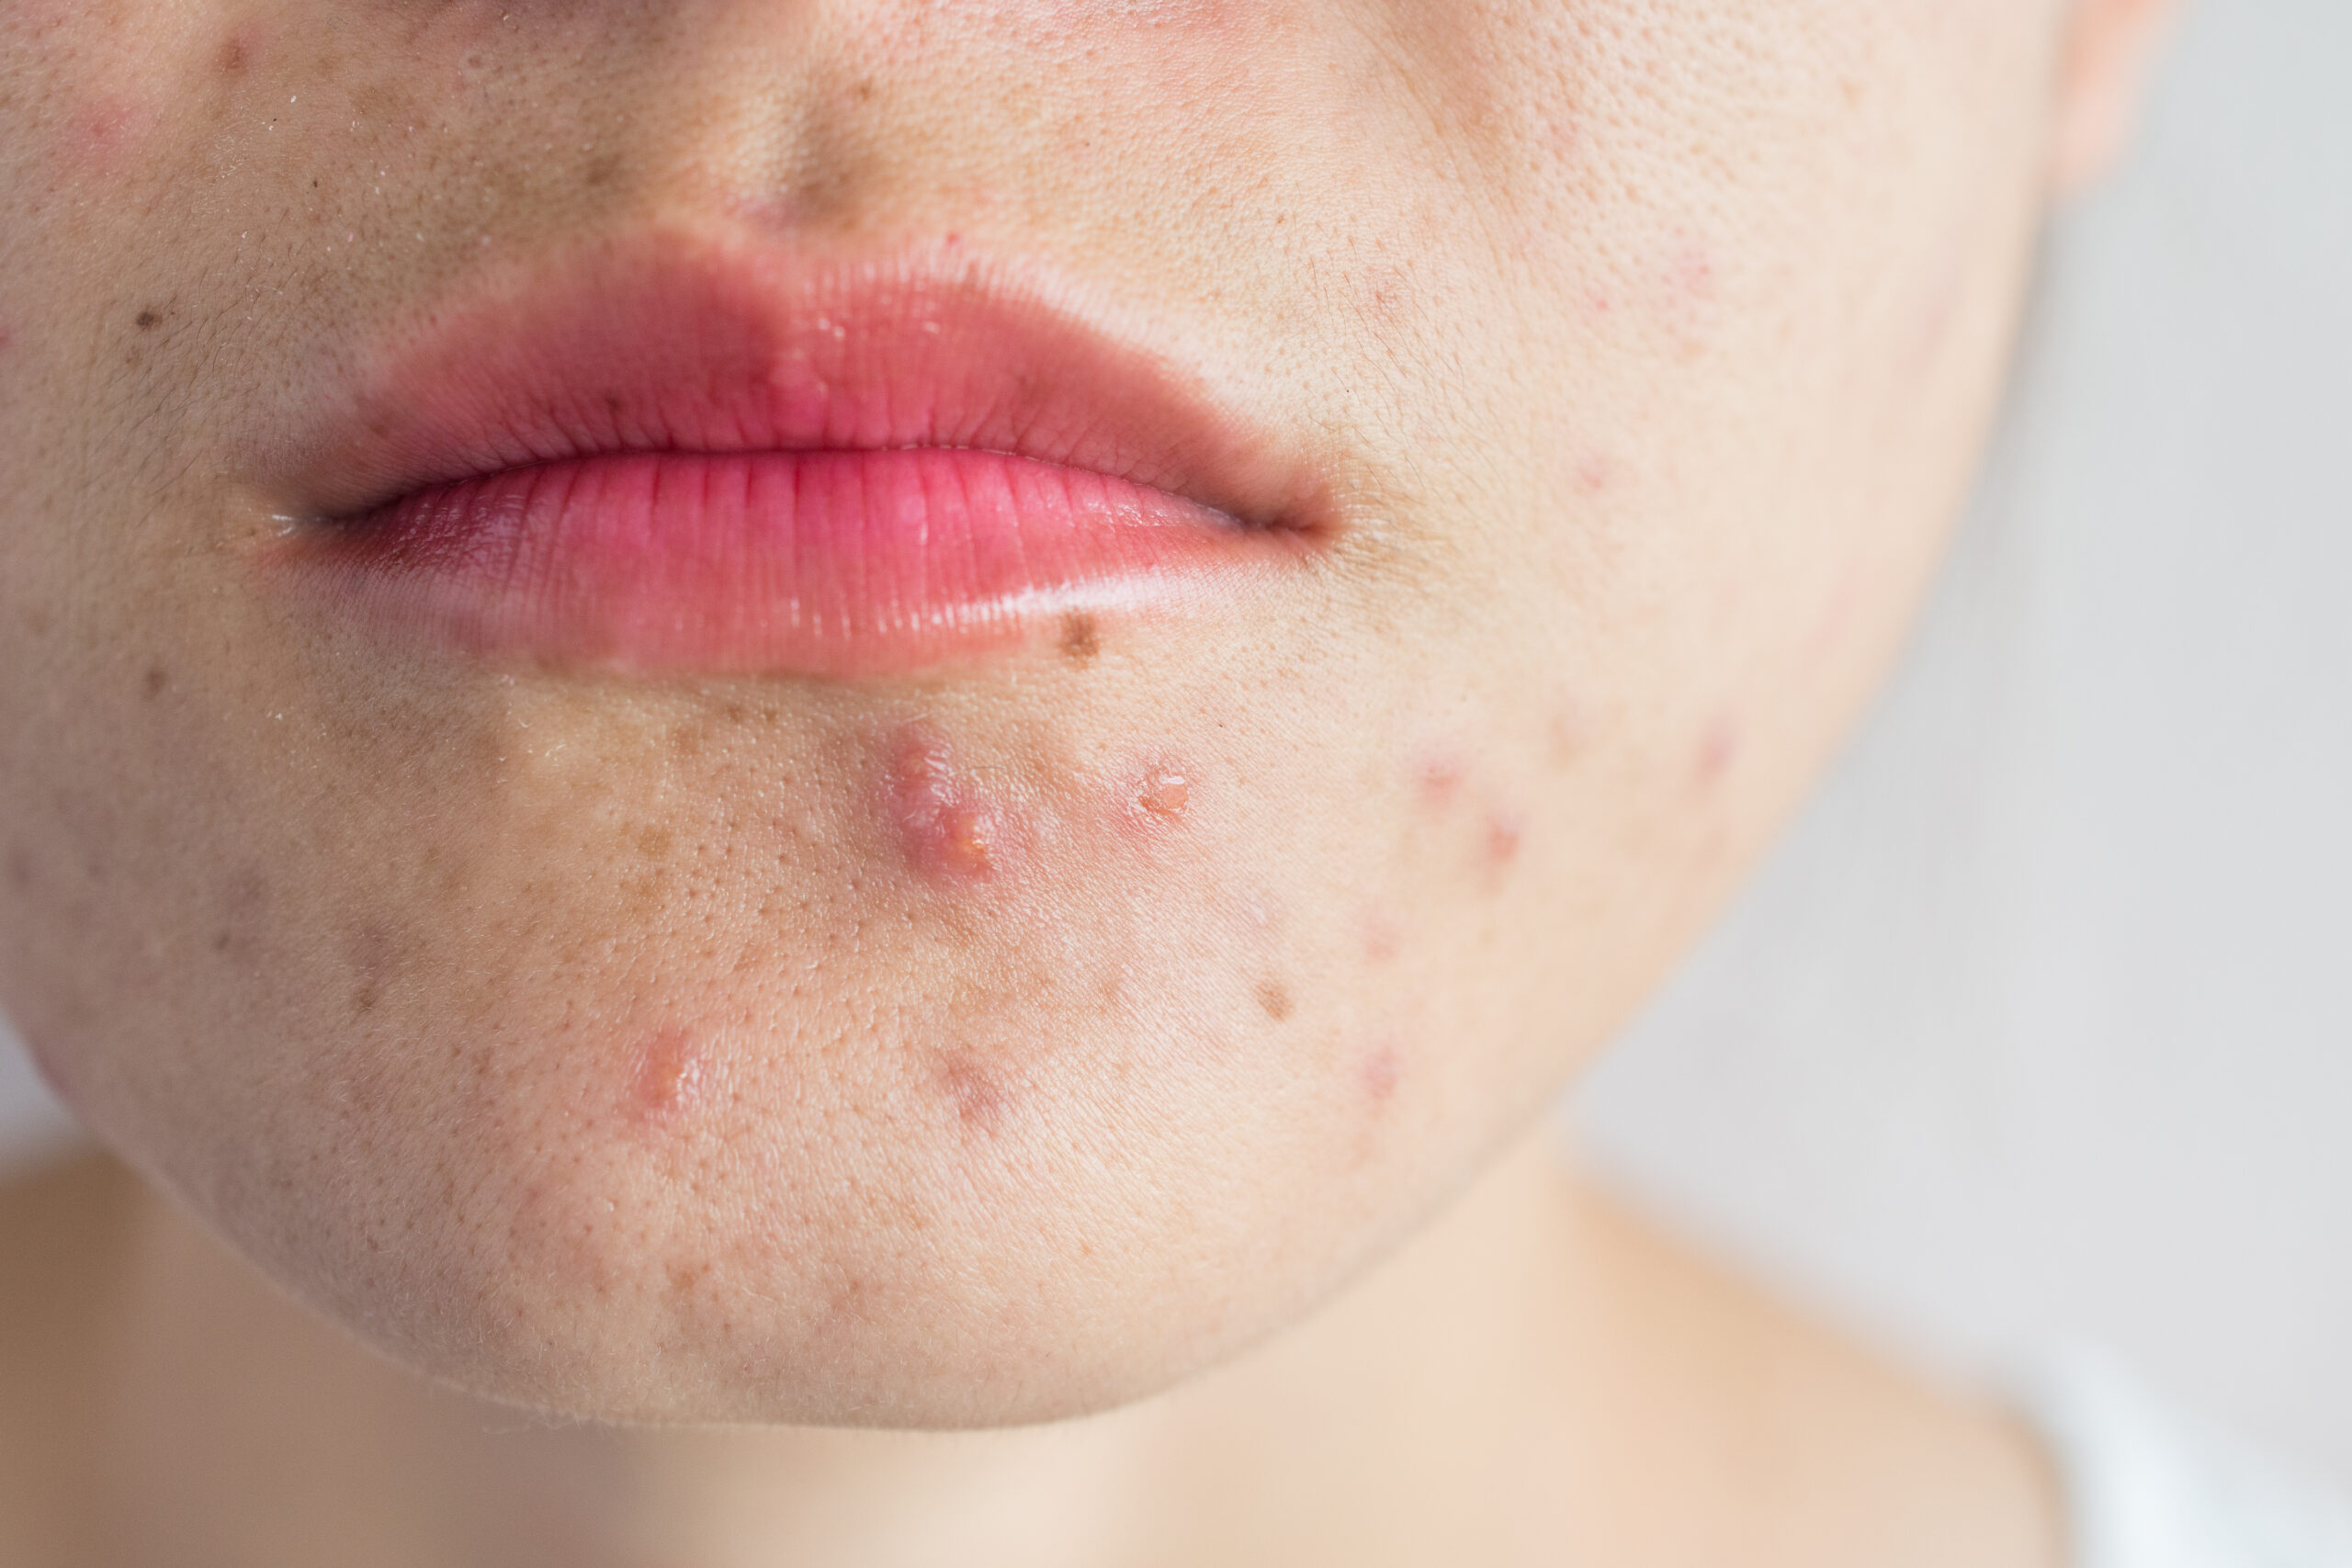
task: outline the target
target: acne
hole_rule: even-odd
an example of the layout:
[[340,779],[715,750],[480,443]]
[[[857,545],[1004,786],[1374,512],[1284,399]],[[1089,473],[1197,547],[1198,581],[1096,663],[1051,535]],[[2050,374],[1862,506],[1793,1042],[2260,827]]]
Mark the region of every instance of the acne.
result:
[[655,1033],[636,1051],[623,1095],[623,1112],[630,1123],[643,1131],[673,1124],[694,1109],[703,1096],[706,1055],[694,1036],[683,1029],[665,1029]]
[[1007,804],[990,795],[959,765],[946,740],[926,726],[910,726],[890,742],[886,767],[885,812],[905,863],[926,878],[953,883],[985,883],[1010,870],[1016,857],[1019,825]]
[[1418,800],[1424,810],[1433,814],[1442,812],[1450,807],[1459,794],[1464,778],[1464,770],[1459,760],[1448,755],[1423,760],[1417,771],[1416,792]]
[[1702,733],[1694,756],[1692,766],[1694,782],[1702,788],[1712,787],[1722,780],[1736,762],[1743,744],[1743,734],[1736,714],[1726,712],[1717,716]]
[[1487,814],[1482,847],[1485,859],[1489,870],[1498,873],[1507,869],[1516,859],[1520,852],[1523,836],[1522,824],[1515,812],[1497,811]]
[[991,1070],[970,1052],[956,1051],[944,1057],[939,1068],[938,1082],[962,1126],[990,1134],[999,1130],[1012,1104],[1013,1093],[1001,1074]]

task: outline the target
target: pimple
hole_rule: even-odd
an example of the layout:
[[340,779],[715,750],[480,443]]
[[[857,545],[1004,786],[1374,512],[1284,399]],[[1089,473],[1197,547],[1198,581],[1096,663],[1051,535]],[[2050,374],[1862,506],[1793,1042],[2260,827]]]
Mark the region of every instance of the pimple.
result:
[[1508,866],[1518,856],[1524,832],[1516,813],[1498,811],[1488,814],[1484,840],[1485,857],[1490,867],[1498,870]]
[[1576,483],[1580,491],[1588,496],[1597,496],[1610,488],[1615,479],[1615,468],[1605,457],[1592,456],[1581,460],[1576,470]]
[[1191,795],[1191,783],[1184,774],[1171,771],[1155,771],[1147,780],[1136,802],[1151,818],[1169,822],[1181,820],[1187,811]]
[[667,1029],[655,1033],[635,1055],[625,1094],[625,1111],[630,1122],[642,1129],[670,1124],[693,1108],[701,1097],[705,1075],[704,1054],[693,1037],[684,1030]]
[[1008,868],[1014,851],[1014,825],[1006,808],[987,796],[958,767],[947,742],[927,728],[912,727],[901,732],[894,742],[889,759],[887,807],[907,863],[925,874],[955,881],[976,882],[989,880]]
[[1419,769],[1417,776],[1417,795],[1422,807],[1430,812],[1440,812],[1451,806],[1458,794],[1464,779],[1464,770],[1459,761],[1450,757],[1440,757],[1423,761]]
[[1716,784],[1728,773],[1737,759],[1744,739],[1736,715],[1727,712],[1715,716],[1701,738],[1693,763],[1694,781],[1703,788]]

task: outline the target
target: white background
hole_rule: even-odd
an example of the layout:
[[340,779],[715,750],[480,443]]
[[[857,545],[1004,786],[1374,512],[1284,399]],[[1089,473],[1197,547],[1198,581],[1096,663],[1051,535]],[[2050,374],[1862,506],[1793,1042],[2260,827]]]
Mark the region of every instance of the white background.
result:
[[[1599,1161],[1698,1232],[1847,1320],[1930,1357],[1979,1370],[2064,1336],[2119,1348],[2167,1391],[2352,1483],[2352,0],[2210,0],[2187,18],[2140,148],[2108,187],[2056,225],[2010,419],[1912,658],[1823,793],[1720,931],[1578,1095],[1575,1114]],[[0,1164],[38,1156],[65,1128],[11,1041],[0,1036]]]

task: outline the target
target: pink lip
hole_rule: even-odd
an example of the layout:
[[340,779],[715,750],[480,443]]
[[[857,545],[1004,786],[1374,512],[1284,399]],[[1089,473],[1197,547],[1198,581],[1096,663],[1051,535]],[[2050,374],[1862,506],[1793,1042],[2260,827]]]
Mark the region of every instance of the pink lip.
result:
[[1329,527],[1321,486],[1306,464],[1250,428],[1167,360],[1104,332],[1049,297],[948,251],[885,264],[817,265],[758,249],[667,240],[521,270],[398,335],[295,465],[307,515],[273,559],[335,609],[394,635],[421,636],[488,658],[648,673],[756,671],[840,677],[908,672],[1004,649],[1057,630],[1090,652],[1120,619],[1214,607],[1295,566]]

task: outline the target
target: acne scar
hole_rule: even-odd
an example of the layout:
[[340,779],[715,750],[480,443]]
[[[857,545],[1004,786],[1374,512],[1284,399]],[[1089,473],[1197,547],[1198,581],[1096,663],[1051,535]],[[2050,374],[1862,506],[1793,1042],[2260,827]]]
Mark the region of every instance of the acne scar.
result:
[[963,1124],[989,1134],[1000,1128],[1012,1098],[1000,1075],[992,1072],[967,1052],[952,1052],[940,1066],[939,1079]]
[[911,727],[901,732],[893,745],[888,764],[888,809],[907,863],[922,874],[955,881],[976,882],[989,880],[1007,867],[1013,846],[1012,825],[1003,807],[988,798],[957,767],[946,741],[925,727]]
[[684,1030],[669,1029],[659,1032],[638,1051],[628,1082],[625,1104],[629,1120],[642,1129],[672,1122],[699,1100],[704,1077],[703,1055],[693,1038]]
[[1288,989],[1280,981],[1270,979],[1260,984],[1256,991],[1257,1001],[1267,1017],[1278,1022],[1287,1020],[1295,1010],[1294,1000]]

